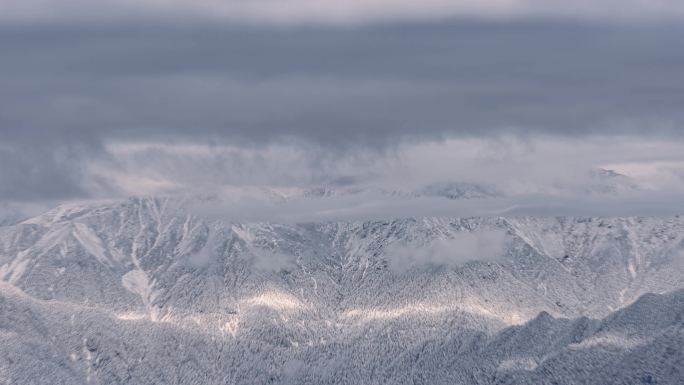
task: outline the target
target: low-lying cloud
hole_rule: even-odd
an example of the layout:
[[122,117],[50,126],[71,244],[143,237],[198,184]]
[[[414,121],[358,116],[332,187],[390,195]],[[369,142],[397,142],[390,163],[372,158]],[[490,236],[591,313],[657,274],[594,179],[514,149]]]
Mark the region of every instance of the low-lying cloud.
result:
[[505,245],[507,238],[505,231],[490,230],[480,230],[471,232],[460,232],[453,234],[450,238],[436,239],[425,244],[417,243],[402,245],[395,244],[387,248],[384,253],[389,262],[389,266],[394,272],[399,273],[415,268],[421,268],[429,266],[459,266],[472,261],[502,261],[505,254]]
[[346,221],[370,221],[400,218],[443,217],[559,216],[592,217],[658,216],[664,217],[681,215],[684,201],[681,194],[673,195],[645,194],[631,199],[612,196],[592,196],[580,198],[566,198],[554,196],[540,195],[461,200],[451,200],[440,197],[395,197],[379,194],[366,193],[343,197],[339,197],[295,199],[291,201],[270,200],[265,197],[234,200],[228,202],[210,201],[190,206],[194,213],[210,219],[233,222],[312,223]]
[[[95,155],[83,154],[75,161],[76,167],[61,167],[46,177],[40,177],[41,168],[35,168],[36,179],[21,177],[24,165],[13,171],[9,157],[4,174],[16,183],[0,190],[1,201],[42,203],[49,199],[105,199],[144,195],[177,195],[214,197],[193,207],[199,214],[235,221],[310,222],[433,216],[565,215],[595,216],[658,215],[678,215],[684,206],[684,143],[631,136],[589,136],[581,138],[500,136],[479,138],[454,138],[442,141],[402,143],[385,150],[327,151],[325,146],[291,143],[246,147],[224,144],[152,142],[115,142],[102,146],[102,152]],[[40,189],[53,189],[42,194]]]
[[263,272],[279,272],[283,270],[293,270],[296,266],[296,256],[271,250],[261,249],[256,250],[252,250],[254,257],[252,261],[252,266],[255,270]]

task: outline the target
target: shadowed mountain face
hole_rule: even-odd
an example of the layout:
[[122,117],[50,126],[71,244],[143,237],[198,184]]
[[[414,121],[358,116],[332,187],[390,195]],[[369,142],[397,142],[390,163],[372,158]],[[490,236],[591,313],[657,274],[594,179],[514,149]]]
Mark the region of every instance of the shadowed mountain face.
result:
[[62,206],[20,223],[0,228],[0,384],[56,383],[199,384],[227,383],[398,384],[678,383],[682,382],[684,289],[684,218],[413,218],[382,221],[291,224],[241,223],[203,217],[190,209],[187,199],[153,198],[91,204]]

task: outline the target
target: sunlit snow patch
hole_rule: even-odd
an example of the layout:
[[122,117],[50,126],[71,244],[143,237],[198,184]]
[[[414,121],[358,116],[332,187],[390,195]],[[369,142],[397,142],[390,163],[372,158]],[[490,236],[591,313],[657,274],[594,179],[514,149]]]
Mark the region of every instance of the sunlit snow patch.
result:
[[307,308],[307,305],[295,297],[280,291],[275,291],[271,290],[249,298],[243,299],[240,303],[241,306],[245,305],[247,306],[264,307],[279,311],[288,311],[303,310]]
[[341,317],[364,323],[374,321],[378,321],[401,318],[402,317],[433,317],[452,312],[462,312],[488,318],[495,319],[508,325],[516,325],[524,323],[527,319],[522,315],[515,313],[502,314],[499,312],[484,307],[476,303],[442,304],[423,302],[416,302],[404,306],[380,309],[374,308],[357,308],[351,309],[343,313]]
[[156,320],[157,318],[156,309],[153,308],[152,303],[158,294],[153,289],[153,282],[150,281],[146,273],[139,269],[135,269],[128,272],[122,276],[122,286],[127,290],[139,296],[147,309],[151,320]]
[[537,368],[538,364],[534,358],[530,357],[525,357],[523,358],[515,358],[502,361],[498,366],[498,370],[520,370],[531,371]]
[[628,349],[632,349],[649,342],[642,339],[616,334],[602,334],[604,335],[595,336],[584,340],[578,343],[569,345],[570,349],[583,349],[597,347]]

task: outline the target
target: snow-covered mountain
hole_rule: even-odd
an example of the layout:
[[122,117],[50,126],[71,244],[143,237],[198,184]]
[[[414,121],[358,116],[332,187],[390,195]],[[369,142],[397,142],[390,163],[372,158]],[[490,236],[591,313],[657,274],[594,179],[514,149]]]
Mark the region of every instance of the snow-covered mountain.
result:
[[684,218],[541,218],[537,217],[423,218],[294,224],[244,223],[198,215],[184,198],[136,198],[123,201],[64,205],[17,224],[0,227],[0,383],[12,384],[77,383],[182,384],[266,383],[357,384],[677,383],[682,382],[684,302]]

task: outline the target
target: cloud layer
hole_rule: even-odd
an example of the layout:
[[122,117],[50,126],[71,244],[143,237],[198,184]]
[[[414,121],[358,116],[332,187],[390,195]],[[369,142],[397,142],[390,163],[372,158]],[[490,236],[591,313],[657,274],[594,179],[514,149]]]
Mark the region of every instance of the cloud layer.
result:
[[395,24],[351,29],[318,27],[289,29],[229,26],[209,23],[185,24],[136,23],[110,25],[64,24],[0,26],[0,50],[13,53],[0,62],[0,139],[37,142],[118,139],[239,140],[258,145],[279,140],[305,140],[335,147],[382,146],[404,139],[432,140],[454,135],[486,135],[510,132],[548,133],[574,136],[587,133],[636,132],[680,135],[684,115],[679,102],[684,96],[684,53],[678,47],[684,27],[667,24],[630,26],[541,21],[505,22],[455,21],[433,24]]
[[71,20],[86,19],[98,21],[112,19],[148,17],[185,18],[191,17],[217,19],[243,23],[300,24],[356,24],[383,21],[443,19],[450,17],[503,18],[542,17],[555,17],[618,20],[671,19],[684,16],[684,6],[678,0],[579,0],[571,2],[558,0],[426,0],[419,2],[403,0],[333,0],[329,1],[295,0],[267,0],[251,1],[229,0],[169,0],[165,1],[147,0],[106,0],[95,2],[80,0],[31,0],[13,1],[0,2],[0,15],[7,20]]
[[[30,0],[0,2],[0,50],[10,53],[0,63],[0,203],[18,205],[147,194],[215,194],[229,201],[222,210],[233,216],[251,218],[353,218],[367,216],[449,213],[585,212],[610,207],[610,212],[657,212],[678,210],[677,195],[683,191],[684,53],[679,47],[684,28],[676,21],[683,11],[679,1],[583,1],[571,3],[538,0],[390,2],[384,0],[317,2],[305,1],[130,1]],[[387,191],[414,192],[430,185],[454,182],[491,186],[504,193],[502,197],[446,207],[441,197],[422,197],[408,205],[401,194],[388,197]],[[304,203],[291,197],[318,187],[364,192]],[[601,168],[624,174],[628,181],[600,181],[595,174]],[[624,200],[612,206],[593,195],[619,191]],[[556,208],[534,205],[541,195]],[[654,201],[659,196],[657,209],[639,202]]]

